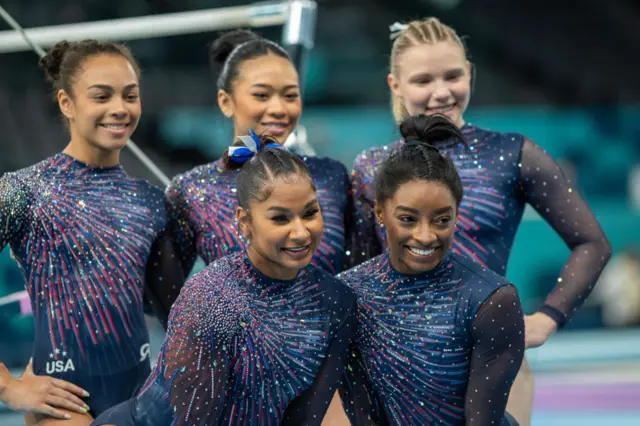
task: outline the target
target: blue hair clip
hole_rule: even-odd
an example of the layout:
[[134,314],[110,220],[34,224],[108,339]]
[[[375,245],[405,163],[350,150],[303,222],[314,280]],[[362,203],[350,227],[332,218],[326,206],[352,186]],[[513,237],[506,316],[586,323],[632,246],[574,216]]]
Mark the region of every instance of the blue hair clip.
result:
[[261,143],[260,139],[256,133],[251,129],[249,129],[249,133],[251,138],[252,138],[256,145],[257,152],[259,152],[261,147]]
[[[261,151],[261,143],[260,139],[255,132],[251,129],[249,130],[251,138],[255,141],[258,153],[259,152]],[[278,149],[285,149],[283,145],[276,143],[269,143],[265,144],[263,149],[271,148]]]
[[[250,128],[248,136],[241,136],[237,137],[242,141],[245,146],[231,146],[228,150],[229,157],[236,163],[242,164],[249,160],[261,150],[261,141],[257,134]],[[265,150],[266,148],[285,149],[282,145],[275,143],[269,143],[264,146]]]

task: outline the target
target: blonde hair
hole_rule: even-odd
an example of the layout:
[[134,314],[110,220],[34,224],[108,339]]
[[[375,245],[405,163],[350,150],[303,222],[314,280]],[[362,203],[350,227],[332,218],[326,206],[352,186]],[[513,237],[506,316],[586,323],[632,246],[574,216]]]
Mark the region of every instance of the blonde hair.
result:
[[[399,77],[399,57],[411,47],[423,44],[433,44],[444,41],[453,41],[461,47],[466,57],[466,49],[462,41],[454,29],[444,24],[438,19],[433,17],[418,21],[412,21],[402,27],[400,31],[396,34],[392,34],[393,42],[390,59],[390,73],[397,78]],[[399,123],[409,115],[400,98],[391,91],[391,104],[393,113],[395,120]],[[391,27],[393,28],[398,28],[398,24]]]

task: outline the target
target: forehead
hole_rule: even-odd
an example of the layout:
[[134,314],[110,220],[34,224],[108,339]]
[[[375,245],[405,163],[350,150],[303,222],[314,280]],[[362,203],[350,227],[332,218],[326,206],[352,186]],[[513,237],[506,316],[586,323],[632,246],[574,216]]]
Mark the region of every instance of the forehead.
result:
[[418,180],[414,180],[403,184],[398,189],[391,200],[393,209],[399,205],[419,210],[423,212],[451,207],[454,208],[456,203],[453,195],[450,189],[444,184],[440,182]]
[[271,54],[246,60],[242,62],[239,68],[239,75],[238,84],[244,84],[248,85],[263,84],[275,87],[293,85],[297,86],[299,83],[298,73],[292,63],[286,58]]
[[266,200],[261,202],[253,199],[254,204],[259,204],[261,208],[268,209],[271,207],[280,207],[292,210],[296,210],[303,209],[307,204],[316,199],[316,193],[313,188],[309,179],[303,176],[288,176],[285,178],[278,178],[272,184],[270,195]]
[[81,65],[81,69],[76,84],[87,87],[98,84],[107,85],[114,87],[123,87],[132,84],[138,84],[138,77],[131,63],[125,58],[119,55],[98,55],[84,60]]
[[409,76],[420,73],[436,73],[443,72],[450,69],[464,67],[466,63],[465,53],[459,44],[450,40],[434,43],[432,44],[421,44],[410,47],[399,56],[399,62],[401,74]]

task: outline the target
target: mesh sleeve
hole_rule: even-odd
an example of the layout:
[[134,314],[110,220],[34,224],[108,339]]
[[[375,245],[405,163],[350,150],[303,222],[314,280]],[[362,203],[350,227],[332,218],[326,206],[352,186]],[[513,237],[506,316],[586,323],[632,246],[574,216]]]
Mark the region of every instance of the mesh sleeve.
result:
[[351,181],[353,209],[353,216],[350,221],[349,234],[347,237],[347,248],[350,253],[348,260],[347,268],[355,266],[381,253],[382,247],[378,238],[375,225],[374,202],[367,193],[367,172],[368,160],[366,156],[360,156],[354,163],[353,170],[351,174]]
[[145,299],[151,306],[158,319],[166,330],[170,311],[174,303],[179,295],[185,280],[180,258],[172,238],[168,235],[167,231],[157,237],[152,246],[146,269],[145,292]]
[[184,277],[188,277],[197,259],[196,233],[190,220],[187,213],[187,203],[181,190],[173,182],[168,188],[166,192],[166,196],[168,203],[169,220],[167,225],[168,233],[176,246],[177,252],[180,258]]
[[368,379],[366,372],[366,367],[357,346],[353,344],[350,350],[345,370],[345,376],[343,381],[339,390],[342,403],[346,414],[353,426],[385,426],[389,425],[377,393],[373,389]]
[[344,376],[344,366],[350,345],[357,326],[357,319],[355,313],[355,302],[352,310],[333,338],[327,356],[320,369],[311,387],[300,396],[292,401],[285,413],[285,419],[282,425],[299,426],[306,426],[321,425],[330,403]]
[[577,188],[566,178],[558,164],[542,149],[530,140],[526,140],[522,147],[520,186],[523,195],[528,203],[548,222],[564,241],[571,251],[571,255],[565,264],[558,278],[556,287],[547,298],[540,311],[551,316],[561,327],[582,304],[590,293],[611,255],[611,247],[595,216],[578,192]]
[[472,324],[472,334],[473,345],[471,353],[470,371],[465,400],[465,425],[507,425],[504,416],[510,390],[522,362],[524,354],[524,318],[516,288],[510,285],[498,289],[485,301],[476,314]]

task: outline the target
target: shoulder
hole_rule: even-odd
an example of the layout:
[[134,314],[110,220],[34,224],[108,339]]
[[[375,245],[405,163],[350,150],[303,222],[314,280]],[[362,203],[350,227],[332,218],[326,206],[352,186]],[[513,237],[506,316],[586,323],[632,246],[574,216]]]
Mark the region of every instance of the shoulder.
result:
[[332,319],[331,324],[332,332],[336,332],[341,329],[346,323],[355,324],[355,315],[357,307],[357,299],[355,291],[338,278],[317,267],[310,265],[310,269],[307,269],[307,273],[312,273],[321,285],[321,290],[324,300],[323,304],[331,313],[330,315]]
[[332,275],[323,269],[310,264],[306,273],[312,274],[317,281],[322,283],[324,288],[325,288],[331,292],[337,297],[343,298],[351,302],[355,303],[355,293],[351,288],[347,286],[345,282],[337,276]]
[[59,155],[55,155],[39,162],[21,169],[5,173],[0,179],[4,182],[11,182],[18,183],[22,186],[26,187],[31,183],[37,183],[41,182],[40,176],[45,175],[48,171],[52,171],[56,169],[55,164],[59,157]]
[[378,276],[381,266],[381,261],[384,255],[385,254],[381,254],[368,260],[337,275],[337,278],[344,282],[348,286],[357,292],[365,283]]
[[5,173],[0,179],[0,196],[4,203],[17,203],[24,204],[31,198],[31,194],[37,192],[37,188],[33,186],[43,184],[42,175],[46,173],[50,167],[55,157],[51,157],[47,159],[35,164],[19,170]]
[[467,256],[455,253],[450,253],[452,262],[460,268],[465,275],[476,278],[483,281],[493,283],[497,286],[507,285],[511,283],[505,278],[489,269],[484,267]]
[[220,160],[197,166],[183,173],[174,176],[166,190],[168,194],[176,195],[177,194],[186,194],[190,188],[201,184],[201,180],[207,178],[215,177],[220,174],[222,170],[221,167]]
[[19,172],[8,172],[3,175],[0,179],[0,196],[6,200],[14,200],[21,196],[25,196],[28,194],[29,190],[28,186],[23,183],[23,179],[25,175],[20,175]]
[[135,178],[130,178],[133,185],[132,191],[135,191],[135,197],[145,209],[148,209],[150,215],[155,219],[153,222],[157,227],[165,228],[168,211],[165,194],[161,187],[152,183],[145,179]]
[[151,201],[160,202],[164,202],[165,196],[163,189],[159,186],[145,179],[137,178],[132,179],[136,186],[136,187],[140,189],[141,193],[145,195]]
[[529,140],[526,136],[520,133],[514,132],[501,132],[468,124],[463,127],[462,131],[468,142],[471,145],[478,142],[489,141],[493,144],[500,143],[506,145],[514,145],[518,147],[521,147],[525,140]]
[[243,266],[246,255],[245,251],[239,251],[219,258],[212,262],[199,272],[193,276],[194,282],[211,288],[217,291],[218,289],[230,286],[241,278],[241,270]]
[[463,291],[468,293],[468,299],[480,305],[497,290],[514,285],[504,277],[481,265],[466,256],[453,253],[451,253],[451,260],[459,271],[460,277],[464,282]]
[[403,141],[397,141],[390,144],[368,148],[357,155],[353,165],[354,172],[363,172],[374,169],[374,166],[378,165],[389,157],[389,155],[400,147]]
[[299,156],[311,170],[321,170],[342,175],[347,175],[348,173],[345,165],[341,162],[332,158],[327,157],[311,156]]
[[171,311],[170,320],[170,327],[174,328],[187,326],[196,327],[201,330],[207,330],[214,326],[216,332],[227,331],[233,331],[237,325],[237,321],[242,303],[242,293],[239,286],[240,274],[240,263],[235,255],[220,258],[213,262],[189,279],[185,284]]

